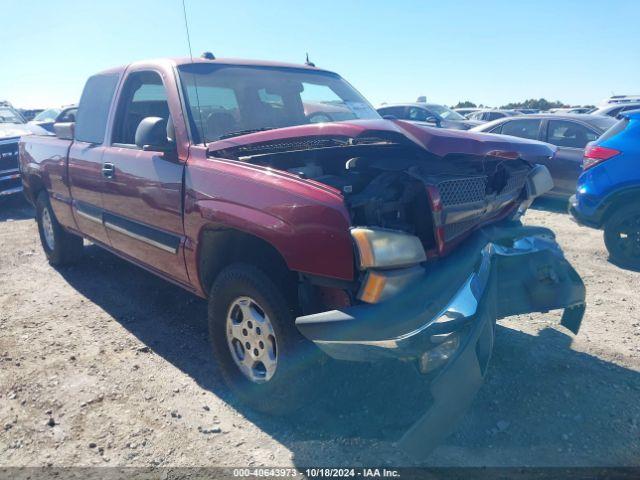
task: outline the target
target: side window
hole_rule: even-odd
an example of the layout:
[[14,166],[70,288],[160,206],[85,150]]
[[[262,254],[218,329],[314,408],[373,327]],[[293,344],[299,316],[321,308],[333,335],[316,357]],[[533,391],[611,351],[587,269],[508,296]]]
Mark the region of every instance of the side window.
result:
[[622,107],[619,107],[614,109],[610,111],[609,111],[608,115],[612,117],[616,117],[622,110]]
[[77,108],[72,108],[63,111],[56,120],[58,122],[75,122],[76,117],[77,113]]
[[384,116],[389,115],[391,115],[399,119],[405,119],[406,115],[405,114],[405,108],[403,107],[386,107],[379,110],[380,115]]
[[540,119],[520,119],[518,120],[513,120],[505,122],[502,127],[501,133],[505,135],[509,135],[524,138],[536,140],[538,139],[540,124]]
[[433,117],[434,115],[422,108],[416,107],[409,107],[407,114],[409,120],[418,121],[427,121],[427,117]]
[[113,130],[112,143],[130,146],[135,145],[135,134],[138,126],[145,117],[160,117],[168,121],[169,117],[169,110],[165,88],[159,74],[155,72],[136,72],[129,75],[126,80],[120,96]]
[[485,118],[489,121],[498,120],[496,119],[505,118],[503,117],[507,116],[500,112],[486,112],[486,116]]
[[548,143],[561,147],[578,148],[583,149],[588,142],[598,139],[598,135],[583,125],[575,122],[556,120],[550,120],[548,128]]
[[106,75],[96,75],[89,78],[84,88],[80,101],[77,114],[75,132],[75,140],[97,144],[103,143],[109,110],[119,77],[117,74],[108,74]]
[[504,124],[502,123],[500,123],[500,124],[493,128],[489,130],[488,129],[488,133],[500,134],[502,130],[502,128]]

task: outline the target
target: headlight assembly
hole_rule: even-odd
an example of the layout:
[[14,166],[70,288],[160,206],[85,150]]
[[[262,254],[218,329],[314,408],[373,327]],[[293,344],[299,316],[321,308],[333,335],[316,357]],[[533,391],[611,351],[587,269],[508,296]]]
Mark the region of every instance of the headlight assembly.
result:
[[415,265],[426,260],[426,255],[422,243],[418,237],[405,233],[391,230],[357,227],[350,230],[356,245],[359,256],[359,269],[364,270],[371,268],[381,269],[400,268]]

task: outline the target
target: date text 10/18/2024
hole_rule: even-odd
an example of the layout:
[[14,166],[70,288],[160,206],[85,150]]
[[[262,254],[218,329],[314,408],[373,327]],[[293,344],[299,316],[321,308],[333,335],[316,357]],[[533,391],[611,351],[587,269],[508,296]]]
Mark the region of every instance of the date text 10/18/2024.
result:
[[398,470],[382,468],[309,468],[299,470],[294,468],[241,468],[233,470],[233,476],[241,478],[253,478],[257,477],[270,478],[278,477],[283,478],[292,477],[321,478],[399,478],[400,474]]

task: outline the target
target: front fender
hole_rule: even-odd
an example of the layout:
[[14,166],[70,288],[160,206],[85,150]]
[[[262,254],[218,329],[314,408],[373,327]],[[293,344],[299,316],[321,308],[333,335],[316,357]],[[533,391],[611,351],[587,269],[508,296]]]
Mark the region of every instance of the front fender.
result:
[[354,251],[349,233],[350,219],[342,197],[337,191],[276,170],[232,160],[206,157],[204,152],[194,150],[187,164],[184,181],[185,185],[184,220],[187,245],[184,256],[191,280],[197,279],[199,241],[201,232],[207,229],[234,229],[262,239],[277,250],[290,270],[342,280],[352,281],[354,274]]
[[275,212],[221,200],[204,200],[197,203],[196,208],[202,220],[201,228],[231,228],[260,238],[274,247],[280,254],[290,270],[316,275],[349,280],[353,279],[353,248],[348,235],[348,226],[341,215],[325,206],[316,204],[280,205]]

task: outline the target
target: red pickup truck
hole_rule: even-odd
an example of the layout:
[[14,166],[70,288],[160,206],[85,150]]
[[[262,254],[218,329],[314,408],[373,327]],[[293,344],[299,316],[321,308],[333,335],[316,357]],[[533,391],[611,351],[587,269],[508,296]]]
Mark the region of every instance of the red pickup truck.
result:
[[99,73],[86,81],[75,123],[55,124],[56,136],[26,136],[20,144],[20,161],[25,194],[35,206],[42,245],[50,263],[56,267],[80,258],[84,238],[210,301],[209,322],[213,352],[232,391],[255,408],[273,413],[293,408],[308,399],[318,363],[325,354],[340,360],[369,362],[391,358],[415,366],[423,375],[435,402],[400,442],[416,454],[432,448],[463,413],[483,380],[491,353],[496,319],[521,313],[565,308],[562,323],[577,333],[584,311],[585,291],[580,278],[564,258],[549,229],[523,226],[518,219],[536,197],[553,187],[547,170],[536,163],[554,153],[549,145],[515,138],[422,127],[401,121],[382,119],[366,100],[337,74],[310,66],[211,58],[144,61]]

